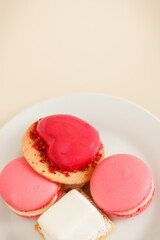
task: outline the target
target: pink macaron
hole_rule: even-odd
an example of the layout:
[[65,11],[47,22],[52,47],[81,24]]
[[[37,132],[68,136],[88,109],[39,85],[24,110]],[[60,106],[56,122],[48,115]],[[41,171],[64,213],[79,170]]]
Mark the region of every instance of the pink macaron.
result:
[[107,158],[97,166],[92,175],[90,182],[90,188],[91,194],[93,198],[97,205],[107,213],[114,216],[124,218],[136,216],[147,208],[151,202],[154,195],[155,187],[153,179],[149,169],[145,163],[141,160],[133,155],[125,154],[117,154],[111,156]]
[[52,205],[61,197],[62,189],[60,184],[51,181],[43,177],[33,170],[27,162],[24,157],[20,157],[8,163],[2,171],[0,175],[0,194],[10,209],[17,214],[24,217],[35,218],[42,214],[45,211]]

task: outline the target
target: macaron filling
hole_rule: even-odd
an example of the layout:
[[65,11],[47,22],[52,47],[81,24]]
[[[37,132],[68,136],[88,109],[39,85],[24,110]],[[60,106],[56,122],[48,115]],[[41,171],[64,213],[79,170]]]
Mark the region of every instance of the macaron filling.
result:
[[40,215],[53,205],[58,199],[58,194],[56,194],[53,198],[49,204],[42,208],[37,210],[29,211],[20,211],[15,209],[9,205],[7,204],[8,207],[14,212],[19,215],[29,217],[39,216]]
[[151,189],[149,194],[142,203],[135,208],[125,212],[116,212],[113,214],[119,215],[123,215],[121,216],[125,215],[128,216],[126,215],[131,215],[135,213],[148,204],[152,198],[155,190],[155,187],[153,179],[152,180],[152,184]]
[[59,171],[64,174],[68,177],[70,176],[69,172],[86,171],[89,169],[89,164],[95,167],[103,155],[99,151],[104,147],[100,142],[99,136],[97,131],[90,125],[84,121],[80,119],[73,116],[67,115],[53,115],[48,117],[41,119],[34,124],[32,129],[30,132],[30,137],[34,142],[33,147],[37,149],[40,153],[41,158],[40,162],[45,163],[49,163],[49,172],[56,174],[56,171]]

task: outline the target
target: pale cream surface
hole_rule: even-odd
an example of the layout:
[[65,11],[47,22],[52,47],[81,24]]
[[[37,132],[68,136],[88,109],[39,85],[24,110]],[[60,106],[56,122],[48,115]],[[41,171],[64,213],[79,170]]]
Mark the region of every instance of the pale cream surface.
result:
[[139,209],[145,206],[151,199],[155,188],[154,182],[152,179],[152,186],[149,194],[143,202],[135,208],[131,210],[124,212],[119,213],[119,212],[115,214],[120,215],[129,215],[134,213]]
[[44,212],[49,208],[55,203],[57,199],[57,195],[55,195],[51,202],[43,208],[39,209],[40,210],[30,211],[26,212],[17,210],[12,207],[11,206],[7,204],[8,207],[14,212],[19,215],[26,216],[30,217],[39,215],[43,213]]
[[104,219],[103,215],[99,211],[80,193],[76,190],[72,190],[63,197],[55,204],[43,214],[39,217],[38,222],[41,228],[41,230],[46,240],[53,240],[51,239],[60,240],[83,240],[81,239],[90,240],[95,240],[104,235],[111,230],[111,224]]
[[160,4],[160,0],[133,0],[135,1],[117,0],[112,1],[100,0],[89,1],[83,0],[79,1],[71,0],[49,1],[39,0],[30,1],[12,0],[0,1],[0,94],[1,110],[0,127],[18,113],[28,107],[43,100],[59,95],[81,92],[96,92],[105,93],[122,97],[133,101],[143,106],[155,114],[160,118],[160,107],[159,109],[160,96],[159,92],[160,86],[160,70],[159,66],[160,60],[160,13],[159,15]]

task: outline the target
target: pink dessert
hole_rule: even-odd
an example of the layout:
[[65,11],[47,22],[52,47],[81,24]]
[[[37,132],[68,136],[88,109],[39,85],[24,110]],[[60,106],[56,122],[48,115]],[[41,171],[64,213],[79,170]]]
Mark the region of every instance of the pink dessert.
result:
[[60,184],[51,181],[43,177],[34,171],[27,162],[24,157],[20,157],[8,163],[2,171],[0,175],[0,194],[10,209],[15,212],[15,213],[24,217],[28,217],[33,218],[37,217],[40,215],[52,205],[61,197],[62,189]]
[[[54,170],[61,169],[71,171],[82,168],[86,169],[85,168],[93,159],[97,153],[100,147],[100,142],[99,135],[95,128],[94,128],[89,124],[81,119],[70,115],[65,115],[59,114],[61,115],[54,115],[46,117],[40,120],[37,124],[35,130],[35,137],[34,132],[30,133],[32,138],[37,137],[38,145],[34,146],[36,147],[44,152],[44,163],[47,157],[48,162],[49,161],[51,166],[55,166],[57,168]],[[39,141],[41,145],[39,147]]]
[[137,215],[146,209],[149,204],[151,203],[155,190],[154,182],[149,169],[145,163],[141,160],[133,155],[125,154],[117,154],[107,158],[97,166],[92,175],[90,183],[90,189],[92,197],[99,207],[103,209],[107,213],[114,216],[123,218],[130,217]]

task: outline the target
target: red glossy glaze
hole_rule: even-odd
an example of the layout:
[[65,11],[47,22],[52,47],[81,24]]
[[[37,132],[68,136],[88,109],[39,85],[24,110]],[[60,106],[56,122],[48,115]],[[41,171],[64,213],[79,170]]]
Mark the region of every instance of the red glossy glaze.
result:
[[98,151],[100,146],[100,141],[98,132],[90,125],[84,121],[76,117],[69,115],[54,115],[43,118],[39,121],[37,127],[37,131],[39,136],[45,143],[47,147],[47,156],[50,163],[60,168],[72,171],[79,168],[84,166],[91,162]]

